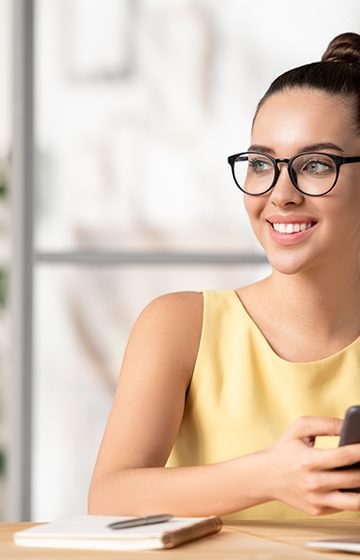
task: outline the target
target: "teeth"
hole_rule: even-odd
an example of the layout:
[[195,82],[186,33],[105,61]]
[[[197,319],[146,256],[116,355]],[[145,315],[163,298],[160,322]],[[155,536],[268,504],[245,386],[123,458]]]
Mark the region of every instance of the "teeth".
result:
[[312,227],[312,223],[273,223],[272,225],[274,230],[280,233],[292,234],[293,233],[302,232]]

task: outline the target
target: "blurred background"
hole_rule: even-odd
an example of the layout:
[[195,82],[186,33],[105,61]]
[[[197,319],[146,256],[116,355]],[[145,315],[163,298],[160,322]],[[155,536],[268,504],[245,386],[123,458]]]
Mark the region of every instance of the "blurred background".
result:
[[301,4],[285,1],[197,0],[0,0],[0,518],[4,520],[45,520],[86,511],[88,485],[115,388],[124,347],[133,322],[144,305],[159,294],[170,291],[235,288],[268,274],[268,265],[249,228],[240,195],[232,181],[227,156],[247,148],[252,117],[257,102],[274,77],[289,68],[319,59],[331,37],[345,31],[360,31],[360,3],[356,0],[337,1],[331,0],[302,0]]

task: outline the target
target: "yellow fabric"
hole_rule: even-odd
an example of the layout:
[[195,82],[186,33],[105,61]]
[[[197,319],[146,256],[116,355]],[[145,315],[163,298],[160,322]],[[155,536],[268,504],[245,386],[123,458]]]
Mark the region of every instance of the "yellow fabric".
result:
[[[303,363],[293,363],[280,358],[272,349],[261,332],[246,311],[234,290],[204,292],[204,313],[201,340],[192,380],[187,397],[183,420],[167,466],[201,465],[224,461],[268,447],[300,416],[306,415],[343,417],[348,406],[360,403],[360,337],[340,352],[321,360]],[[308,517],[307,515],[279,502],[274,501],[231,515],[227,519],[276,519]],[[317,438],[317,447],[332,447],[337,445],[337,438]],[[344,512],[334,515],[342,517],[360,517],[357,513]]]

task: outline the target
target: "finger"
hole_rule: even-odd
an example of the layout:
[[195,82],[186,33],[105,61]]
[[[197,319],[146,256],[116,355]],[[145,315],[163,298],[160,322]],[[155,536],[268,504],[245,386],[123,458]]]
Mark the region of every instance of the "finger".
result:
[[343,471],[324,471],[317,474],[316,482],[317,486],[317,490],[322,492],[338,490],[343,489],[354,489],[360,488],[360,469],[353,469],[355,470]]
[[342,420],[338,418],[308,417],[304,416],[299,418],[291,427],[289,431],[298,438],[314,438],[321,435],[339,435],[341,430]]
[[335,509],[345,511],[360,511],[360,494],[350,492],[346,493],[339,491],[334,491],[325,495],[322,501],[324,506]]
[[359,493],[360,489],[360,470],[356,470],[352,471],[346,471],[346,475],[345,478],[341,478],[338,482],[336,481],[333,487],[341,490],[348,490],[354,492]]
[[311,467],[316,470],[331,470],[343,467],[347,467],[359,462],[360,460],[360,444],[352,444],[350,445],[342,446],[331,449],[312,449],[311,454]]

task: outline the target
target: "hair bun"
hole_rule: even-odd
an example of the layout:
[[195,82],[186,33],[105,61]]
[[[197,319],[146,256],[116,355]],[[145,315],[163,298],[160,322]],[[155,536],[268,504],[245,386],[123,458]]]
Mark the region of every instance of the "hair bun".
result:
[[321,59],[322,62],[331,62],[354,63],[360,63],[360,34],[349,32],[336,36],[329,44]]

